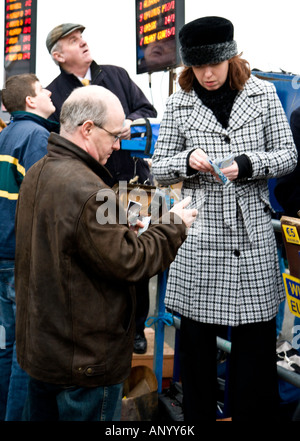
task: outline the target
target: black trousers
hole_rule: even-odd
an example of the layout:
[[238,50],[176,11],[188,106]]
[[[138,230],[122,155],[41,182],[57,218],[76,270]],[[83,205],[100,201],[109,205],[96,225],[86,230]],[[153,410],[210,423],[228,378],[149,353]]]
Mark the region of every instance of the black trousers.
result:
[[[238,326],[230,329],[232,346],[229,361],[229,403],[230,415],[233,421],[245,421],[258,420],[268,421],[275,420],[278,416],[278,407],[279,403],[278,384],[276,361],[276,321],[274,319],[268,322],[263,322]],[[226,327],[201,323],[182,317],[181,322],[179,349],[181,376],[183,391],[183,405],[185,421],[215,421],[217,405],[217,354],[216,337],[228,332]]]

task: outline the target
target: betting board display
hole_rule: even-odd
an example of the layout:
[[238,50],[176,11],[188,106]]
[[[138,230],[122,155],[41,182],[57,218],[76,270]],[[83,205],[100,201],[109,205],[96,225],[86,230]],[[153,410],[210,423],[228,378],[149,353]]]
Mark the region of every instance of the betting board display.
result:
[[36,34],[37,12],[37,0],[5,0],[5,13],[4,60],[5,79],[13,75],[24,73],[35,73],[36,65]]
[[185,14],[184,0],[174,0],[170,1],[164,0],[136,0],[136,45],[137,61],[136,66],[137,74],[164,70],[178,66],[181,62],[179,53],[178,36],[179,31],[184,24]]

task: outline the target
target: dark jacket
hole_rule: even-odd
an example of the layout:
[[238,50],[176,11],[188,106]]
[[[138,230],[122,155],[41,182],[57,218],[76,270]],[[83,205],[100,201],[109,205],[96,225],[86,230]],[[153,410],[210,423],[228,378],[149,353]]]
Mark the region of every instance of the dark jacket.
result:
[[297,214],[300,209],[300,107],[292,112],[290,120],[291,129],[293,134],[294,141],[297,148],[298,154],[298,160],[297,165],[293,172],[276,180],[277,182],[274,192],[277,199],[279,203],[282,207],[285,215],[294,217],[298,219],[298,214]]
[[[114,219],[114,192],[104,185],[103,179],[108,171],[82,149],[56,134],[51,134],[49,139],[48,154],[31,168],[23,182],[17,207],[16,228],[17,249],[16,256],[16,291],[17,313],[16,337],[18,361],[23,369],[36,379],[50,383],[93,387],[120,383],[129,375],[133,348],[135,297],[134,284],[143,279],[151,277],[169,266],[186,236],[184,225],[175,225],[173,216],[169,223],[154,225],[139,237],[125,224],[117,223]],[[99,190],[106,191],[112,199],[108,199],[108,216],[111,223],[99,224],[96,218],[104,203],[100,201]],[[116,199],[116,214],[122,209]]]
[[[112,65],[98,65],[94,60],[91,65],[91,84],[102,86],[114,93],[119,99],[123,107],[126,119],[134,120],[145,117],[150,118],[155,118],[157,113],[142,91],[130,78],[126,70],[120,67]],[[111,186],[123,180],[128,182],[137,175],[139,176],[138,183],[144,183],[150,176],[148,164],[139,158],[135,163],[130,156],[129,152],[124,150],[120,150],[113,153],[107,162],[106,167],[110,172],[112,176],[108,179],[106,183]],[[57,111],[49,118],[59,121],[59,117],[62,105],[74,89],[80,87],[84,87],[80,81],[76,76],[61,69],[60,75],[50,83],[46,88],[52,92],[51,98]]]
[[13,112],[11,121],[5,129],[0,134],[0,259],[8,259],[13,260],[15,256],[15,211],[20,187],[26,173],[30,167],[47,153],[47,145],[50,132],[58,129],[58,124],[41,117],[32,113],[22,111],[18,112]]
[[[91,73],[92,77],[91,84],[102,86],[114,93],[119,99],[123,107],[125,114],[125,118],[132,120],[144,117],[156,117],[157,113],[155,109],[150,103],[142,91],[130,78],[126,70],[121,67],[112,65],[98,65],[94,60],[91,65]],[[76,76],[61,69],[60,75],[51,82],[46,88],[52,92],[51,98],[57,111],[50,117],[53,120],[59,121],[59,117],[62,105],[74,89],[80,87],[84,87],[80,81]]]

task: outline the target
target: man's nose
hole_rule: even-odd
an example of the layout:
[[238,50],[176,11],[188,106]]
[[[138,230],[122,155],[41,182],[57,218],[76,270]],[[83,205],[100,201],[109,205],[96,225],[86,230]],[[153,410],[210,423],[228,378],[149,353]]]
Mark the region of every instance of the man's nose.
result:
[[113,149],[115,150],[119,150],[120,148],[120,146],[121,142],[119,138],[113,145]]
[[51,97],[52,93],[50,90],[44,88],[43,90],[45,94],[46,93],[48,97]]

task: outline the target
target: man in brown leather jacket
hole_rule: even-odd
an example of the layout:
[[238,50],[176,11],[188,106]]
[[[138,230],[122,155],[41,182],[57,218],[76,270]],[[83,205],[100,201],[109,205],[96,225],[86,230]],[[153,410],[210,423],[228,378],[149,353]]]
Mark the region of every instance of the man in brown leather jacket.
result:
[[130,372],[134,333],[135,283],[166,269],[174,259],[178,249],[186,238],[187,231],[198,211],[184,208],[189,201],[185,200],[178,204],[158,223],[139,236],[128,224],[118,200],[112,190],[103,183],[108,170],[103,167],[113,151],[119,149],[119,139],[125,116],[119,99],[109,91],[99,86],[89,86],[74,91],[64,104],[61,115],[61,134],[50,134],[47,155],[33,166],[24,179],[19,196],[16,220],[16,298],[17,304],[16,335],[18,360],[21,366],[30,376],[28,397],[25,409],[25,419],[33,421],[58,420],[118,420],[120,416],[122,384]]

